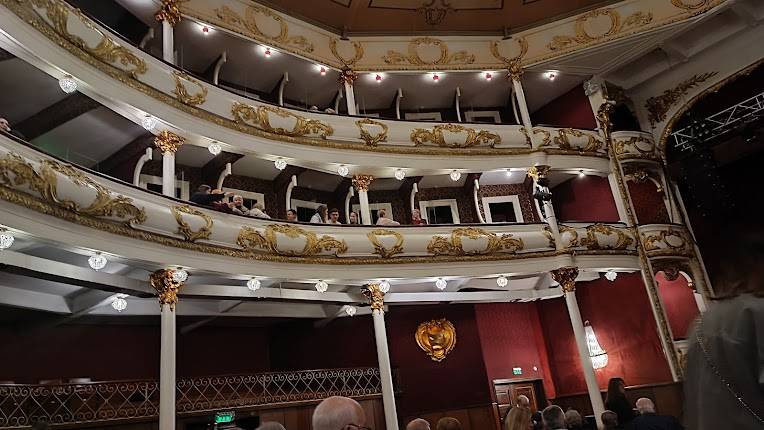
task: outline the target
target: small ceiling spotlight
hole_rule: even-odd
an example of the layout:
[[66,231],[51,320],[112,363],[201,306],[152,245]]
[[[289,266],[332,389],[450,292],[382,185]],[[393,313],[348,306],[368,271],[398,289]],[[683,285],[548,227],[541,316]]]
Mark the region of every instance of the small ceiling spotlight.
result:
[[100,252],[96,252],[96,253],[89,257],[88,262],[89,266],[95,271],[99,271],[107,265],[108,261],[105,256],[103,256]]
[[317,282],[314,287],[318,292],[323,293],[327,291],[328,289],[328,283],[322,280],[321,280]]
[[347,176],[349,174],[349,170],[347,166],[343,165],[340,165],[337,170],[338,174],[343,177]]
[[394,177],[398,180],[402,180],[405,178],[406,174],[404,170],[400,168],[397,168],[394,173]]
[[207,34],[208,36],[210,32],[210,28],[208,26],[204,25],[203,25],[201,29],[202,33],[206,36]]
[[578,175],[579,178],[582,178],[587,175],[585,174],[583,169],[580,169]]
[[279,170],[284,170],[287,166],[287,162],[285,159],[281,158],[277,159],[274,162],[275,167]]
[[326,68],[323,66],[319,66],[319,72],[321,76],[326,76],[327,72]]
[[486,72],[484,76],[486,81],[491,81],[492,79],[492,73],[488,72]]
[[349,316],[351,317],[355,316],[357,312],[357,308],[353,306],[349,305],[345,305],[344,308],[345,313]]
[[390,281],[384,280],[379,283],[379,289],[382,293],[386,293],[390,291],[391,286],[389,282]]
[[499,276],[496,280],[497,285],[502,288],[506,287],[508,284],[508,280],[505,276],[501,275],[503,276]]
[[261,281],[254,277],[252,277],[252,278],[248,280],[246,284],[248,289],[253,292],[259,290],[261,287]]
[[550,81],[554,81],[557,77],[559,72],[550,70],[544,73],[545,78],[549,80]]
[[220,154],[222,149],[220,144],[215,141],[213,141],[208,147],[209,152],[214,155],[218,155]]
[[177,283],[183,283],[187,280],[189,275],[188,272],[181,267],[177,267],[173,272],[172,277],[173,281]]
[[432,79],[434,82],[438,82],[440,79],[440,77],[438,73],[433,73],[432,75]]
[[6,230],[0,229],[0,250],[2,250],[10,248],[14,242],[15,238],[14,237],[10,232]]
[[121,313],[123,311],[127,308],[127,302],[124,297],[120,296],[117,296],[112,302],[111,304],[112,308]]
[[154,116],[147,114],[141,119],[141,124],[143,128],[149,131],[153,130],[156,126],[158,121],[157,120]]
[[507,168],[505,173],[506,175],[506,177],[511,177],[513,173],[511,169]]
[[459,180],[461,177],[461,172],[460,172],[457,170],[452,170],[449,175],[451,180],[455,182]]
[[272,54],[271,48],[270,48],[266,46],[262,48],[264,49],[263,53],[265,57],[266,58],[270,58]]
[[375,80],[377,83],[381,83],[383,79],[383,76],[380,74],[376,74],[375,76]]
[[607,271],[606,271],[604,275],[607,280],[611,282],[615,281],[616,277],[617,279],[618,274],[617,272],[611,269]]
[[74,93],[77,89],[77,83],[71,75],[66,74],[61,78],[59,80],[59,85],[62,91],[68,94]]
[[435,286],[440,290],[445,290],[447,287],[447,281],[441,278],[438,278],[435,283]]

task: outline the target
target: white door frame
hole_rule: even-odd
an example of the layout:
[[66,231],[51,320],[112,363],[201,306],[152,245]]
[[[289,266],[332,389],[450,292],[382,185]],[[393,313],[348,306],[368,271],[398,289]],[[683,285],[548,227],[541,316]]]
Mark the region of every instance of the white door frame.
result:
[[495,203],[512,202],[514,210],[517,221],[517,223],[523,223],[524,220],[520,206],[519,199],[517,195],[511,195],[507,196],[502,196],[484,197],[481,199],[483,207],[486,223],[492,223],[492,215],[490,209],[490,203]]
[[442,199],[438,200],[420,201],[419,203],[420,211],[422,219],[423,219],[430,223],[427,217],[427,207],[446,206],[450,206],[453,220],[455,224],[460,224],[460,219],[458,209],[458,203],[456,199]]

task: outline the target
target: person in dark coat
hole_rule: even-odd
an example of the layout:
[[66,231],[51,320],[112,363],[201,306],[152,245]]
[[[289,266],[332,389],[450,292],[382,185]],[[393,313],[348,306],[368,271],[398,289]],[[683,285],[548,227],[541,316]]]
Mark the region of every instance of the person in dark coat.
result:
[[655,412],[655,406],[651,399],[645,398],[641,398],[637,400],[636,405],[640,415],[633,419],[630,426],[630,429],[637,430],[683,430],[682,426],[676,418],[672,416],[667,416],[657,415]]
[[622,426],[626,427],[634,418],[634,412],[632,407],[625,395],[625,384],[623,378],[611,378],[609,381],[607,395],[605,405],[606,409],[615,412],[618,417],[618,423]]
[[214,203],[222,201],[227,194],[221,192],[213,193],[211,187],[208,185],[200,185],[195,193],[193,193],[189,200],[189,201],[198,205],[205,206],[213,206]]

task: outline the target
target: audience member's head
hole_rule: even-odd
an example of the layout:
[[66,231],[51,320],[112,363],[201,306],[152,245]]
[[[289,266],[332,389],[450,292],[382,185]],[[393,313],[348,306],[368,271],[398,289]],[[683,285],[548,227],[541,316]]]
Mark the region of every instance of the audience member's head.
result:
[[380,218],[385,218],[386,216],[386,211],[383,207],[382,209],[378,209],[377,213],[377,217]]
[[606,430],[616,429],[618,426],[618,416],[614,411],[607,410],[602,413],[601,418],[603,424]]
[[212,194],[218,195],[222,194],[226,194],[225,193],[223,190],[219,189],[214,189],[209,193]]
[[282,424],[278,422],[270,421],[271,422],[266,422],[262,423],[259,427],[256,428],[256,430],[286,430],[286,429]]
[[316,211],[321,217],[324,222],[327,218],[327,211],[328,213],[327,206],[325,205],[319,205],[316,209]]
[[197,192],[204,194],[208,194],[210,193],[212,189],[211,186],[204,184],[203,184],[198,187]]
[[430,430],[430,426],[429,422],[421,418],[416,418],[408,423],[405,430]]
[[565,412],[565,419],[568,429],[579,429],[583,427],[583,419],[581,415],[577,410],[573,409],[569,409],[569,410]]
[[256,202],[253,206],[253,208],[263,211],[265,209],[263,204],[258,202]]
[[444,417],[439,419],[436,426],[436,430],[462,430],[462,426],[460,422],[456,418],[450,417]]
[[339,221],[339,210],[336,208],[332,208],[329,212],[330,220],[335,223]]
[[608,383],[608,387],[606,401],[607,402],[623,397],[625,397],[625,383],[623,379],[619,377],[611,378]]
[[287,221],[298,221],[297,214],[297,212],[293,209],[288,209],[286,213],[286,217]]
[[349,224],[359,224],[358,217],[358,215],[354,212],[350,212],[349,217]]
[[655,406],[652,400],[648,398],[642,397],[644,398],[639,398],[636,402],[636,407],[640,415],[641,414],[655,414]]
[[565,415],[563,411],[558,405],[552,405],[545,408],[542,413],[542,418],[546,429],[551,430],[562,429],[566,429],[565,419]]
[[366,418],[363,409],[355,400],[346,397],[334,396],[322,401],[316,408],[313,414],[312,421],[312,430],[358,430],[358,427],[365,426],[366,422]]
[[421,213],[419,209],[413,209],[412,212],[412,220],[420,220],[421,218]]
[[0,131],[9,132],[10,130],[10,126],[8,121],[4,118],[0,117]]
[[232,199],[233,203],[238,207],[240,207],[244,205],[244,200],[242,196],[240,195],[234,195]]
[[530,408],[530,401],[528,397],[524,395],[518,395],[516,399],[516,403],[518,407],[526,408]]
[[531,425],[531,412],[529,408],[520,406],[511,408],[505,419],[504,430],[528,430]]

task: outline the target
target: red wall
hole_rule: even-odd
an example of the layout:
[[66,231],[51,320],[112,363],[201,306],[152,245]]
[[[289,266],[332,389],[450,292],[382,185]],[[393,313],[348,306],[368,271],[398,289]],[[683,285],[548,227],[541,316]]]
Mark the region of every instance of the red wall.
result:
[[627,182],[629,190],[634,206],[637,218],[639,224],[666,223],[670,223],[668,212],[663,198],[663,194],[658,192],[656,184],[648,180],[642,183],[636,183],[632,181]]
[[[626,274],[622,272],[614,283],[603,279],[578,283],[576,294],[582,319],[590,321],[601,347],[609,354],[609,364],[604,368],[596,371],[600,388],[605,389],[610,377],[623,377],[627,385],[653,384],[671,381],[670,371],[662,350],[650,304],[640,273]],[[545,336],[557,396],[586,392],[586,386],[564,298],[539,301],[539,313]]]
[[560,127],[565,127],[587,129],[594,129],[598,127],[588,99],[584,92],[582,85],[577,85],[573,89],[552,101],[543,107],[532,113],[531,117],[533,124],[548,125]]
[[558,221],[562,222],[583,221],[619,222],[618,213],[609,183],[608,178],[591,175],[576,177],[557,186],[552,189],[552,201]]
[[[475,304],[476,317],[489,385],[494,379],[517,379],[534,378],[543,379],[546,397],[555,397],[555,391],[541,325],[536,303],[497,303],[495,304]],[[524,374],[517,376],[513,375],[513,367],[521,367]]]
[[676,280],[672,281],[667,280],[662,272],[658,272],[655,277],[658,284],[659,293],[666,312],[668,321],[670,325],[674,339],[686,339],[688,330],[699,314],[699,311],[694,296],[693,290],[688,286],[686,278],[680,275]]

